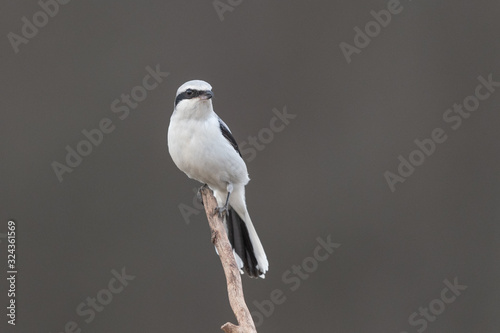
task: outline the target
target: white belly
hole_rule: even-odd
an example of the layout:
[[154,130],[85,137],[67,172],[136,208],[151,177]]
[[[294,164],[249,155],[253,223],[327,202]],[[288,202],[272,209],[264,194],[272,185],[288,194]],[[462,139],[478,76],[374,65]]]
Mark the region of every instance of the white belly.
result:
[[168,134],[168,146],[170,154],[176,166],[191,178],[207,184],[213,189],[225,191],[228,183],[246,185],[249,180],[246,165],[241,157],[222,134],[219,127],[217,116],[202,121],[191,119],[176,119],[175,114],[171,118]]

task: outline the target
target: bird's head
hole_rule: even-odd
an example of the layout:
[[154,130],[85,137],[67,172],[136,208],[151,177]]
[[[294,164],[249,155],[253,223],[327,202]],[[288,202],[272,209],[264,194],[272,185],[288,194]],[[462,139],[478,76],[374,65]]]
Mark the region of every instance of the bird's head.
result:
[[212,88],[210,84],[204,81],[200,80],[193,80],[185,83],[178,88],[175,101],[175,109],[180,112],[185,112],[190,113],[200,111],[198,112],[211,111],[212,109],[212,103],[211,99],[213,96]]

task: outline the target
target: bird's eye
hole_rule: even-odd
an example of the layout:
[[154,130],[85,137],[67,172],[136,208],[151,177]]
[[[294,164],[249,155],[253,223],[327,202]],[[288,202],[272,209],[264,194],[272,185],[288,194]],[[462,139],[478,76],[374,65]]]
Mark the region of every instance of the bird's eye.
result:
[[192,96],[193,95],[193,91],[191,89],[187,89],[189,90],[186,90],[186,95],[188,96]]

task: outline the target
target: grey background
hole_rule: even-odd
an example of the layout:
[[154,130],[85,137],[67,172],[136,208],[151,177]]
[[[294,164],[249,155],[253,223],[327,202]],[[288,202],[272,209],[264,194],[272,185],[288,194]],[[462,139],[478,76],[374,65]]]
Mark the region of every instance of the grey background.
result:
[[[369,11],[386,8],[387,1],[357,1],[315,2],[244,1],[220,20],[211,2],[167,1],[74,1],[59,8],[59,13],[15,54],[6,36],[10,31],[20,35],[23,15],[30,19],[40,8],[36,2],[4,1],[1,6],[2,58],[0,223],[0,233],[5,233],[8,219],[18,221],[18,326],[11,328],[2,309],[0,332],[62,332],[67,321],[75,321],[84,332],[219,332],[220,325],[234,319],[228,303],[223,272],[210,240],[205,214],[193,215],[187,225],[179,211],[179,204],[192,205],[193,188],[200,186],[176,169],[166,149],[166,132],[177,88],[188,79],[203,79],[213,84],[215,110],[225,120],[240,143],[269,125],[274,107],[298,116],[248,163],[251,180],[246,190],[249,209],[270,261],[270,269],[264,281],[243,277],[246,299],[253,312],[253,302],[269,299],[271,291],[281,288],[286,298],[259,327],[259,332],[418,332],[407,320],[412,313],[440,296],[446,278],[469,287],[427,327],[426,332],[497,332],[499,325],[499,184],[500,92],[493,93],[455,132],[441,119],[445,110],[474,92],[479,74],[500,80],[499,4],[493,1],[401,1],[404,10],[348,64],[338,46],[342,42],[353,43],[354,29],[373,20]],[[413,140],[428,138],[435,127],[443,128],[449,138],[392,194],[382,174],[386,171],[396,172],[399,154],[407,157],[416,147]],[[66,145],[74,146],[84,138],[80,131],[95,128],[103,117],[111,119],[116,129],[60,183],[51,168],[52,161],[64,162]],[[171,73],[123,122],[110,109],[111,102],[141,83],[148,65]],[[88,324],[75,311],[77,305],[107,286],[114,268],[137,277]],[[319,236],[342,245],[292,292],[281,275],[313,254]],[[2,258],[0,304],[6,307],[5,260]],[[6,241],[2,238],[1,253],[6,253]]]

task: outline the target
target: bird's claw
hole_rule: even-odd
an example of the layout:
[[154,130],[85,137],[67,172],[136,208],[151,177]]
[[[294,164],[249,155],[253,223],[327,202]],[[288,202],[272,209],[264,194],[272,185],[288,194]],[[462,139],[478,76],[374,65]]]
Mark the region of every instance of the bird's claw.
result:
[[206,188],[208,188],[208,186],[209,185],[205,184],[199,188],[197,192],[197,198],[204,207],[203,196],[202,191]]
[[197,198],[202,205],[204,206],[203,197],[201,192],[203,188],[204,187],[200,188],[197,192]]
[[221,218],[225,215],[226,215],[228,210],[227,205],[220,207],[216,207],[215,209],[215,213],[217,213]]

